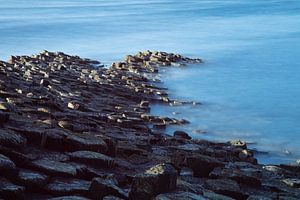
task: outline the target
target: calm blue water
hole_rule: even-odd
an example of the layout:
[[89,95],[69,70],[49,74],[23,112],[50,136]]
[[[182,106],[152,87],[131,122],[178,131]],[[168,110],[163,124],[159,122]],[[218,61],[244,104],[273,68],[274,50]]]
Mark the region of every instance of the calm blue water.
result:
[[6,60],[9,55],[32,54],[45,49],[70,53],[100,60],[108,64],[113,61],[121,59],[124,55],[147,49],[157,49],[202,58],[206,61],[204,65],[190,66],[185,68],[167,70],[161,75],[165,86],[169,87],[172,98],[200,101],[204,105],[167,108],[157,105],[152,108],[152,113],[172,116],[172,112],[181,112],[176,117],[188,119],[192,123],[184,127],[173,127],[168,130],[181,129],[191,131],[199,129],[207,131],[207,134],[193,134],[194,137],[223,141],[239,138],[256,143],[251,147],[271,153],[260,157],[260,162],[289,162],[300,157],[300,24],[300,1],[296,0],[187,0],[183,1],[171,0],[54,0],[47,1],[37,0],[0,0],[0,59]]

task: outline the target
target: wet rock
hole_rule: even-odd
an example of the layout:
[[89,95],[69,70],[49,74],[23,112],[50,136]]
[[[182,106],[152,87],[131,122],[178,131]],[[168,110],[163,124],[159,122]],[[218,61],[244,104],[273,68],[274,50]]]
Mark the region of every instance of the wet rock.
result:
[[241,184],[244,184],[250,186],[256,187],[260,187],[261,185],[261,181],[256,177],[251,175],[246,172],[244,172],[241,170],[234,169],[228,168],[230,169],[215,168],[209,175],[209,177],[214,178],[226,178],[234,180]]
[[75,151],[77,152],[68,153],[68,154],[73,161],[80,162],[85,164],[94,165],[98,167],[108,168],[116,166],[115,165],[114,160],[110,157],[100,153],[89,151]]
[[111,196],[107,196],[102,199],[104,200],[123,200],[123,199],[115,196],[109,195]]
[[192,138],[188,135],[189,134],[183,131],[175,131],[174,133],[174,137],[176,137],[190,140]]
[[77,196],[65,196],[50,198],[47,199],[49,200],[90,200],[84,197],[79,196],[75,195]]
[[48,182],[49,178],[44,174],[37,172],[29,170],[28,170],[23,169],[19,171],[18,175],[18,179],[22,185],[26,186],[27,188],[31,190],[31,189],[35,190],[37,188],[43,187]]
[[231,197],[235,199],[247,199],[248,197],[248,195],[242,193],[240,187],[237,182],[227,179],[210,179],[206,181],[204,186],[208,189],[220,194]]
[[47,192],[53,195],[74,195],[72,194],[86,195],[90,186],[90,182],[88,181],[83,180],[79,179],[70,179],[56,178],[50,181],[50,182],[45,188]]
[[32,167],[37,170],[45,173],[50,175],[59,176],[71,177],[75,177],[79,172],[85,170],[80,166],[75,166],[71,164],[61,162],[47,159],[41,159],[32,162]]
[[40,85],[46,87],[47,87],[51,84],[49,80],[45,79],[43,79],[40,81]]
[[1,154],[0,155],[0,175],[4,176],[5,174],[5,176],[14,174],[17,171],[15,163],[12,161],[7,157]]
[[249,200],[271,200],[273,199],[265,196],[255,195],[251,195],[246,199]]
[[185,192],[173,192],[175,193],[171,193],[161,194],[155,197],[154,200],[206,200],[206,198],[201,195],[193,194],[195,193]]
[[208,177],[209,173],[214,169],[218,167],[224,167],[224,163],[223,163],[216,159],[215,158],[198,154],[200,155],[195,155],[187,156],[186,161],[187,159],[187,166],[193,170],[194,174],[194,176],[199,177]]
[[25,188],[21,186],[16,185],[3,178],[0,178],[0,198],[3,198],[8,200],[17,199],[15,200],[24,199],[24,196]]
[[127,193],[117,186],[115,180],[114,180],[110,177],[109,177],[105,179],[101,178],[94,178],[89,189],[89,197],[96,200],[98,199],[102,199],[106,196],[111,195],[122,198],[127,199],[128,197]]
[[211,200],[234,200],[233,198],[219,194],[215,193],[211,191],[207,191],[207,190],[203,192],[203,196],[208,199]]
[[136,175],[133,179],[131,190],[129,197],[131,199],[150,199],[155,196],[161,193],[167,192],[176,189],[177,172],[173,166],[169,164],[159,164],[149,169],[143,173]]
[[69,135],[65,140],[65,148],[67,151],[71,151],[84,150],[93,151],[97,152],[104,153],[106,152],[108,148],[107,145],[104,140],[98,137],[96,137],[88,135],[79,135],[71,134],[73,135]]
[[18,134],[12,131],[3,129],[0,129],[0,145],[3,146],[19,148],[24,148],[26,146],[27,142],[26,138],[21,135]]
[[281,164],[280,167],[287,170],[297,173],[300,173],[300,165],[296,164]]
[[9,114],[7,113],[3,113],[5,112],[0,111],[0,126],[6,123],[7,121],[8,123],[9,118]]

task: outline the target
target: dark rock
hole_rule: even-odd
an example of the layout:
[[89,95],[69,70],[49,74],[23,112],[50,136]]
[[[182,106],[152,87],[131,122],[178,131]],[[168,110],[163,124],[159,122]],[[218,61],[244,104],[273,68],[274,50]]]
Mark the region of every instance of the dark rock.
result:
[[188,192],[173,192],[175,193],[171,193],[161,194],[155,197],[154,200],[206,200],[206,198],[201,195],[196,194]]
[[89,197],[92,199],[99,200],[97,199],[102,199],[106,196],[111,195],[126,199],[128,198],[128,197],[127,193],[117,186],[115,180],[114,180],[110,177],[109,177],[105,179],[101,178],[94,178],[89,189]]
[[98,167],[109,168],[114,166],[115,165],[114,161],[111,157],[104,155],[100,153],[89,151],[75,151],[77,152],[68,153],[68,154],[71,158],[71,160],[79,162],[86,164],[94,165]]
[[56,176],[75,177],[79,173],[84,170],[81,166],[75,166],[71,164],[61,162],[47,159],[41,159],[32,162],[32,167],[37,170],[41,171],[47,174]]
[[48,200],[90,200],[86,198],[85,197],[77,196],[76,196],[62,196],[60,197],[48,198]]
[[131,199],[150,199],[155,196],[161,193],[168,192],[176,188],[177,172],[173,166],[169,164],[159,164],[149,169],[143,173],[136,175],[133,179],[131,190],[129,197]]
[[233,198],[219,194],[215,193],[211,191],[207,191],[207,190],[203,192],[203,196],[208,199],[211,200],[234,200]]
[[241,183],[246,185],[255,187],[259,187],[261,186],[261,182],[258,177],[256,177],[246,172],[244,172],[241,170],[233,169],[215,168],[209,175],[210,178],[226,178],[234,180],[241,184]]
[[7,121],[8,123],[9,118],[9,114],[7,113],[3,113],[5,112],[0,111],[0,126],[6,123]]
[[287,170],[297,173],[300,173],[300,165],[296,164],[281,164],[280,167]]
[[42,79],[40,82],[40,86],[41,85],[45,87],[49,86],[50,85],[50,81],[46,79]]
[[231,197],[235,199],[247,199],[248,197],[249,196],[243,193],[242,194],[240,187],[237,182],[232,180],[226,179],[210,179],[206,181],[204,186],[208,189],[220,194]]
[[102,199],[104,200],[122,200],[124,199],[114,196],[110,196],[112,195],[108,196],[107,196]]
[[0,178],[0,198],[2,198],[6,200],[15,200],[24,199],[24,196],[25,188],[21,186],[16,185],[3,178]]
[[87,135],[78,135],[72,134],[67,137],[65,141],[65,148],[67,151],[71,151],[84,150],[93,151],[102,153],[106,153],[108,148],[106,142],[105,144],[104,140],[98,137]]
[[12,148],[24,148],[26,146],[27,142],[26,138],[12,131],[8,130],[0,129],[0,145]]
[[187,159],[187,166],[193,170],[194,174],[194,176],[199,177],[208,177],[209,173],[214,169],[218,167],[224,167],[224,163],[223,163],[216,159],[215,158],[203,155],[190,155],[192,156],[187,156],[186,161]]
[[90,186],[90,182],[88,181],[77,179],[70,179],[56,178],[52,180],[51,181],[45,188],[50,194],[57,195],[72,195],[77,194],[82,195],[86,195]]
[[16,166],[13,161],[12,161],[7,157],[1,154],[0,155],[0,175],[10,175],[16,172]]
[[186,132],[182,131],[175,131],[174,133],[174,137],[177,137],[190,140],[191,138]]
[[40,188],[47,184],[47,183],[49,179],[47,175],[37,172],[23,169],[19,171],[18,175],[18,179],[22,185],[26,186],[29,189],[33,189]]

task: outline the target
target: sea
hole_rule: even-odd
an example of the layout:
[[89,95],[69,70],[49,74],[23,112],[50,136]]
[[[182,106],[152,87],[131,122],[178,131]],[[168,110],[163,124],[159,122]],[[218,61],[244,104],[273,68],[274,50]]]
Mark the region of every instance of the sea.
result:
[[169,107],[153,104],[151,114],[187,119],[191,123],[184,126],[173,126],[166,129],[170,135],[175,130],[185,130],[194,138],[223,142],[238,139],[248,142],[248,146],[255,150],[259,163],[290,163],[300,158],[300,0],[126,0],[0,0],[0,60],[7,60],[10,55],[31,55],[46,49],[50,51],[60,51],[98,60],[107,65],[115,61],[123,59],[124,55],[146,50],[157,50],[178,53],[191,57],[202,58],[205,63],[164,69],[160,75],[163,86],[169,88],[170,98],[198,102],[202,104]]

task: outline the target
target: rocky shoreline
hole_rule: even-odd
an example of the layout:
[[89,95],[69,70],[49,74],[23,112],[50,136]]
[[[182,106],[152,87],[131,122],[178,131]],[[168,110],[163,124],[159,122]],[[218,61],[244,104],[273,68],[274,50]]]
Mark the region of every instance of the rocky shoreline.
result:
[[107,200],[130,199],[136,200],[199,199],[300,199],[300,165],[259,165],[244,142],[236,141],[225,143],[217,143],[201,140],[192,140],[186,132],[177,131],[171,136],[164,134],[165,127],[171,124],[182,125],[188,120],[149,115],[150,102],[158,102],[168,104],[181,104],[181,102],[169,99],[165,88],[158,87],[156,75],[162,67],[177,67],[191,63],[202,63],[201,59],[191,59],[180,55],[148,51],[126,56],[124,61],[114,63],[108,68],[102,68],[100,62],[64,54],[60,52],[56,53],[45,51],[37,55],[29,56],[12,56],[8,62],[0,61],[0,199],[50,199],[54,200],[71,199],[103,199]]

